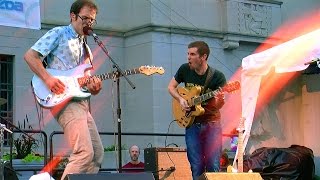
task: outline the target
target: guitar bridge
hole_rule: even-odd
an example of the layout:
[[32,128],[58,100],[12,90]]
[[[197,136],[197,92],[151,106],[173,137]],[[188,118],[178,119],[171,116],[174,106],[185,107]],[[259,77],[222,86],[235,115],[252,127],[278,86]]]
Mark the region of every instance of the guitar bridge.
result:
[[195,107],[196,106],[189,107],[192,108],[188,111],[186,111],[185,116],[185,117],[189,118],[192,114],[192,112],[196,110]]
[[191,112],[193,111],[189,110],[191,111],[186,111],[185,116],[185,117],[189,118],[192,113]]
[[52,96],[52,94],[50,94],[42,101],[46,101],[44,102],[47,103],[51,100]]

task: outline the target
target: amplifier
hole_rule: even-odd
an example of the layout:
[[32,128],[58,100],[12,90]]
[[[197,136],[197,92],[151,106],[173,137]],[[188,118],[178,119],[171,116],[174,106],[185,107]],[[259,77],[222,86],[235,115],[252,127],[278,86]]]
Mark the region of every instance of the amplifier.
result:
[[163,179],[170,180],[182,179],[187,180],[192,180],[192,175],[189,162],[187,158],[186,152],[185,148],[174,147],[166,148],[156,147],[152,147],[154,148],[148,148],[144,149],[144,153],[145,169],[146,172],[152,172],[154,176],[155,180],[159,180]]

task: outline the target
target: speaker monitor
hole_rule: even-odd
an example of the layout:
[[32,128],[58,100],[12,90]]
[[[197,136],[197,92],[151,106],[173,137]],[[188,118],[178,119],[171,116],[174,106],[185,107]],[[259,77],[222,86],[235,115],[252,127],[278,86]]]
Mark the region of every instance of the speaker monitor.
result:
[[67,180],[138,180],[136,179],[143,180],[154,180],[152,173],[100,173],[98,174],[71,174],[67,175]]
[[263,180],[259,173],[221,173],[217,172],[219,173],[204,173],[200,176],[199,180],[222,180],[220,179],[227,180]]
[[191,180],[192,176],[189,161],[188,161],[185,148],[175,148],[169,147],[171,148],[164,148],[154,147],[152,148],[147,148],[144,150],[145,170],[147,172],[151,172],[154,174],[154,178],[157,180],[165,179],[168,180],[178,180],[176,179]]

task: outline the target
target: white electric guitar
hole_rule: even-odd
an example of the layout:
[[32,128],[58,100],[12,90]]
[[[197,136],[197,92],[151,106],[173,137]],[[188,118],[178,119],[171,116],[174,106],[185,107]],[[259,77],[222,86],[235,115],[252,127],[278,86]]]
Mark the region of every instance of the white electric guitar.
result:
[[[84,64],[75,68],[65,71],[53,69],[46,69],[50,74],[57,78],[65,84],[65,91],[61,94],[55,94],[50,91],[46,85],[38,76],[34,75],[32,79],[32,85],[37,101],[42,107],[47,108],[51,108],[66,101],[74,98],[78,99],[82,99],[90,96],[91,94],[83,89],[82,87],[86,86],[92,76],[84,76],[84,72],[92,66],[89,64]],[[164,69],[162,67],[148,66],[141,66],[141,67],[124,71],[124,75],[139,74],[144,74],[149,76],[155,73],[162,74],[164,73]],[[119,76],[117,72],[107,73],[99,75],[93,75],[103,80],[115,78]]]

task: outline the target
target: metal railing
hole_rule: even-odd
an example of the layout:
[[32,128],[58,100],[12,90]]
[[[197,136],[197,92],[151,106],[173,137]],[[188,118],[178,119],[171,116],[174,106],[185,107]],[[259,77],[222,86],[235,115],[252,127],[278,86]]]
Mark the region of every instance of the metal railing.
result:
[[[44,166],[46,166],[48,162],[53,159],[54,154],[53,141],[53,137],[58,134],[65,134],[61,131],[54,131],[50,134],[49,139],[49,150],[50,152],[49,157],[49,161],[48,159],[48,151],[47,153],[48,145],[47,147],[48,139],[47,135],[44,131],[32,130],[21,130],[23,131],[17,130],[12,131],[15,133],[23,133],[22,131],[29,133],[42,134],[44,138],[43,137],[44,155]],[[166,137],[184,137],[185,135],[186,134],[168,133],[127,133],[123,132],[125,133],[121,133],[121,135],[128,136],[147,136]],[[16,171],[34,171],[34,172],[42,170],[43,167],[29,166],[25,166],[27,167],[20,167],[17,169],[15,168]],[[99,132],[100,135],[118,135],[118,133],[112,132]],[[116,171],[119,169],[117,168],[101,168],[100,171]],[[13,139],[11,136],[10,141],[10,154],[12,155],[12,151]],[[57,168],[53,169],[50,169],[51,173],[54,169],[54,171],[62,171],[65,169],[61,168]],[[232,137],[237,135],[231,134],[223,134],[223,136],[228,137]],[[10,158],[10,162],[12,165],[12,157]]]
[[[171,136],[170,137],[174,136],[175,137],[179,137],[179,136],[183,137],[185,136],[184,134],[166,133],[126,133],[124,132],[120,134],[126,136],[152,136],[167,137]],[[53,136],[57,135],[58,134],[65,134],[61,131],[55,131],[51,133],[49,137],[50,154],[50,158],[48,159],[52,160],[53,158],[54,151],[53,148]],[[112,132],[99,132],[100,135],[118,135],[118,133]],[[119,169],[117,168],[101,168],[100,171],[116,171]],[[53,169],[59,171],[64,170],[60,168]]]
[[[47,135],[44,131],[36,130],[13,130],[12,129],[13,133],[18,133],[22,134],[23,133],[40,134],[43,136],[43,140],[44,160],[44,167],[47,163],[48,161],[48,151],[47,153],[48,145],[47,147],[48,141],[47,143],[48,139]],[[41,166],[30,165],[26,166],[14,167],[14,171],[33,171],[34,173],[43,169],[43,167]],[[13,165],[12,159],[13,147],[13,135],[11,134],[9,139],[10,141],[10,164]],[[20,174],[18,173],[17,173],[18,175]]]
[[[46,165],[48,161],[46,160],[48,160],[47,145],[48,142],[47,141],[48,138],[46,133],[44,131],[36,130],[13,130],[14,133],[25,133],[23,132],[27,133],[38,134],[42,134],[44,138],[43,139],[44,158],[44,165]],[[10,140],[10,157],[11,155],[10,160],[11,160],[10,162],[12,165],[12,158],[13,142],[13,138],[11,135]]]

